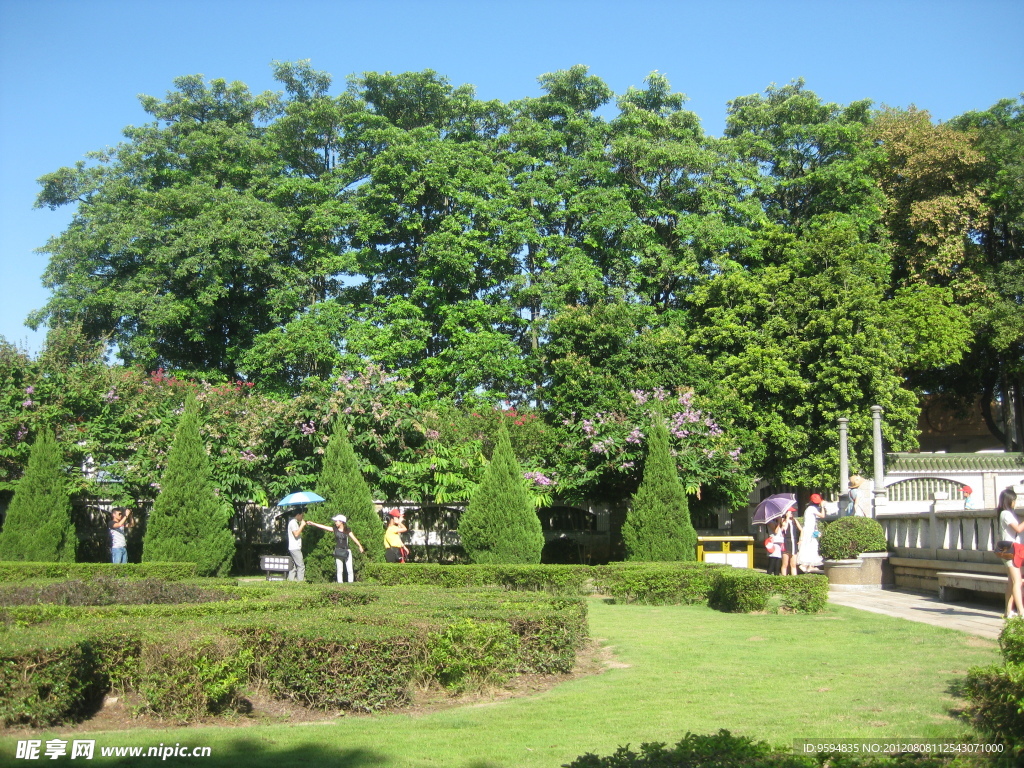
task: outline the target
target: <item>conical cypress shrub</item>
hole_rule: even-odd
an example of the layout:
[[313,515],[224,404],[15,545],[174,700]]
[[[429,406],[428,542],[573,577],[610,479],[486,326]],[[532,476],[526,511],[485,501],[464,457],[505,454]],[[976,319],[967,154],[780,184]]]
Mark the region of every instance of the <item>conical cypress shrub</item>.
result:
[[649,436],[648,451],[642,481],[633,499],[622,530],[628,560],[645,561],[692,561],[696,559],[697,534],[691,523],[685,491],[679,480],[674,460],[670,453],[667,430],[659,420],[652,428]]
[[34,440],[24,476],[19,481],[0,535],[0,560],[15,560],[35,562],[75,562],[77,538],[71,516],[70,491],[63,459],[59,445],[51,432],[45,430]]
[[200,435],[199,404],[191,393],[188,398],[170,450],[159,493],[155,501],[147,523],[142,562],[195,562],[200,575],[224,575],[230,566],[235,551],[235,538],[229,527],[230,505],[216,495],[211,477],[208,457]]
[[512,450],[507,430],[502,423],[491,461],[459,522],[458,530],[462,544],[472,562],[502,564],[539,563],[544,543],[542,527],[524,483],[522,470]]
[[[346,515],[351,530],[367,551],[363,554],[352,544],[353,564],[357,574],[365,562],[384,562],[383,525],[374,505],[371,491],[360,470],[358,460],[349,440],[345,426],[338,420],[335,424],[326,451],[316,490],[327,501],[307,508],[307,518],[332,526],[331,518],[338,514]],[[304,546],[310,549],[306,557],[307,579],[313,581],[335,581],[337,573],[333,554],[335,542],[333,533],[308,526],[303,534]]]

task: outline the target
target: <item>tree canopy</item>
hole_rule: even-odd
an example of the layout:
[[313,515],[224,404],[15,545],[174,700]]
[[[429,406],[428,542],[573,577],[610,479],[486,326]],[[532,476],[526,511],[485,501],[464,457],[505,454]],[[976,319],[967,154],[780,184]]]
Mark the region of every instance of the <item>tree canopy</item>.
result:
[[[182,76],[164,98],[141,98],[150,122],[125,129],[122,143],[43,177],[37,205],[74,207],[72,224],[40,249],[50,257],[43,281],[53,294],[30,322],[78,330],[84,343],[111,344],[128,368],[202,378],[215,385],[238,380],[279,404],[298,397],[315,432],[352,397],[387,413],[382,428],[351,435],[376,490],[414,476],[420,496],[466,495],[481,476],[480,443],[439,446],[430,435],[460,432],[456,422],[504,401],[534,413],[548,429],[524,467],[559,482],[574,495],[600,490],[627,496],[636,490],[634,391],[687,393],[722,434],[671,434],[681,480],[692,493],[738,499],[754,475],[793,484],[824,485],[838,472],[836,418],[849,417],[853,469],[869,467],[871,404],[884,407],[886,437],[892,449],[914,448],[920,395],[937,392],[1021,406],[1021,123],[1022,102],[1009,100],[938,126],[924,110],[874,109],[869,99],[843,105],[824,101],[800,80],[730,101],[724,136],[710,136],[660,72],[620,96],[582,65],[540,76],[541,95],[509,102],[487,101],[436,72],[362,73],[335,90],[332,77],[304,62],[274,64],[281,92],[254,94],[242,83]],[[291,441],[281,455],[312,477],[319,444],[297,451]],[[222,479],[239,485],[260,455],[247,448]],[[1015,446],[1022,430],[992,418],[993,429]],[[389,395],[351,385],[376,371]],[[22,429],[16,387],[12,380],[10,429]],[[249,414],[243,421],[262,435],[272,428]],[[312,419],[316,397],[332,404]]]

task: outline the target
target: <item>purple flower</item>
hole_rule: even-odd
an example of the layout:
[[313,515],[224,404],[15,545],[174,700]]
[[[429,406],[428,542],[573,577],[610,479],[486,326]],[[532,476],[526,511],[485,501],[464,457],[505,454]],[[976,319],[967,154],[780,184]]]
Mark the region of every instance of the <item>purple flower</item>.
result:
[[300,431],[305,435],[310,435],[316,433],[316,424],[311,420],[306,423],[300,424]]
[[549,486],[554,484],[554,480],[539,472],[523,472],[523,478],[533,480],[536,485],[545,486]]
[[28,433],[28,428],[22,424],[19,428],[16,434],[16,439],[20,442],[24,440]]
[[627,436],[626,441],[633,444],[640,444],[645,436],[639,428],[634,428],[631,433]]
[[30,386],[25,389],[25,394],[30,395],[34,394],[34,386]]
[[435,440],[440,437],[440,433],[436,430],[431,429],[426,431],[426,437],[431,440]]
[[22,407],[25,408],[30,408],[34,406],[35,402],[30,399],[26,399],[26,400],[22,402]]
[[103,400],[108,403],[112,403],[120,399],[116,392],[116,388],[111,388],[108,392],[103,395]]

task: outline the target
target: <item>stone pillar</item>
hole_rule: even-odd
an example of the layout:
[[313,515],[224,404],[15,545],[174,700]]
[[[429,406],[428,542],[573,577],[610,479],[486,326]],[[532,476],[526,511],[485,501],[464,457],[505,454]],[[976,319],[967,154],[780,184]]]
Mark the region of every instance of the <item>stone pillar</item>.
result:
[[847,432],[849,419],[845,418],[838,418],[839,436],[839,464],[840,482],[839,487],[841,496],[849,494],[849,472]]
[[873,516],[884,509],[887,505],[887,492],[884,486],[884,459],[881,429],[881,416],[882,410],[881,406],[875,405],[871,407],[873,426],[873,446],[874,480]]

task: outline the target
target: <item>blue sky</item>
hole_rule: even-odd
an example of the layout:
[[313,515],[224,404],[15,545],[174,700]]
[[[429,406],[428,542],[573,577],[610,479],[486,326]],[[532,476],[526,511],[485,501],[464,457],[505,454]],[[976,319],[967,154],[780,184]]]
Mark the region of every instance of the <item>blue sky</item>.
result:
[[39,176],[82,159],[86,152],[117,144],[126,125],[147,122],[136,95],[164,96],[175,77],[189,74],[243,81],[254,91],[276,89],[270,73],[270,61],[306,59],[334,76],[337,93],[348,75],[371,71],[437,70],[456,84],[473,83],[480,98],[508,100],[539,94],[538,75],[584,63],[619,94],[655,69],[666,74],[712,134],[722,132],[727,101],[800,77],[824,99],[841,103],[867,98],[879,105],[917,106],[944,120],[1024,92],[1024,3],[1020,0],[726,0],[719,2],[636,0],[381,0],[289,1],[229,0],[0,0],[0,326],[0,336],[36,352],[43,337],[23,326],[26,315],[48,299],[40,280],[47,258],[33,251],[66,226],[72,212],[32,209]]

